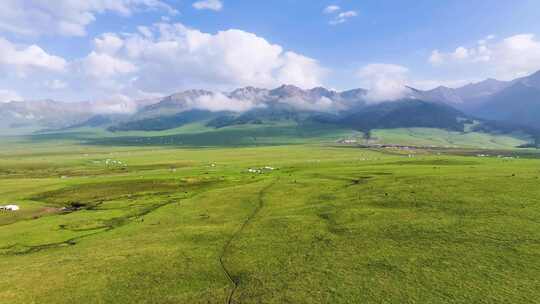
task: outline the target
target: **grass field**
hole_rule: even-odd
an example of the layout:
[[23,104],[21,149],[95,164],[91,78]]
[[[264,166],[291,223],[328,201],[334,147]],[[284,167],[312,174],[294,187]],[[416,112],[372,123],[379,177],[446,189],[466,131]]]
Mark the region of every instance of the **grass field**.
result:
[[498,135],[476,132],[469,132],[465,133],[442,130],[443,129],[415,128],[409,128],[405,129],[395,129],[377,130],[373,132],[373,136],[381,143],[386,143],[421,146],[434,146],[452,148],[464,147],[469,148],[501,149],[506,149],[522,145],[528,142],[526,136],[519,134],[514,134],[513,136],[500,134]]
[[[258,146],[333,143],[343,138],[356,139],[360,142],[364,141],[362,133],[351,129],[341,128],[332,125],[315,123],[299,123],[283,121],[268,124],[240,125],[221,128],[212,128],[200,123],[194,123],[173,129],[161,131],[134,131],[110,132],[100,128],[81,128],[45,133],[40,133],[25,137],[32,143],[62,142],[83,143],[87,145],[118,146],[198,147],[241,147]],[[428,128],[400,128],[396,129],[373,130],[371,136],[370,143],[379,144],[396,144],[453,148],[511,149],[531,142],[531,138],[523,134],[492,134],[476,132],[459,132]]]
[[[16,203],[22,207],[18,213],[0,212],[0,303],[534,303],[540,296],[540,160],[534,151],[517,159],[519,150],[506,150],[515,158],[483,157],[454,155],[450,149],[442,153],[423,150],[404,151],[397,149],[374,150],[292,141],[288,145],[228,147],[225,139],[221,147],[198,148],[167,144],[154,139],[177,135],[153,134],[150,144],[136,144],[138,134],[80,143],[58,135],[27,140],[4,139],[0,148],[0,204]],[[268,166],[276,169],[249,174],[248,168],[263,168]],[[182,135],[196,146],[203,142],[201,138]],[[268,135],[286,138],[295,135],[275,132]],[[228,131],[231,139],[242,131]]]

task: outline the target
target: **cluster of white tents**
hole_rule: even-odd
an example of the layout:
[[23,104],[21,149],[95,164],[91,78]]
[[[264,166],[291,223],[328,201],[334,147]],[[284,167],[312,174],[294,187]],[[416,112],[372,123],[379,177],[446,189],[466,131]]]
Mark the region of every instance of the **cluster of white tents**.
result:
[[104,161],[107,166],[115,166],[115,165],[127,167],[127,164],[121,161],[117,160],[109,159],[107,159]]
[[266,171],[271,171],[275,170],[275,168],[268,166],[266,166],[262,168],[249,168],[247,171],[250,173],[254,173],[261,174],[265,172]]
[[3,206],[0,206],[0,211],[17,211],[21,208],[17,205],[7,205]]

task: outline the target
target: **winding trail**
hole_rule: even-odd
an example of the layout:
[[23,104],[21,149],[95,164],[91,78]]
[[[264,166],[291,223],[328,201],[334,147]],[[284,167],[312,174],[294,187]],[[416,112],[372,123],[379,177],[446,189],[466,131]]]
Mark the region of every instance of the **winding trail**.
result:
[[231,271],[225,264],[224,260],[231,248],[232,242],[238,238],[245,230],[247,227],[254,219],[262,209],[264,206],[264,196],[269,189],[274,186],[279,178],[274,180],[268,185],[259,191],[257,198],[257,205],[255,209],[250,214],[242,224],[233,234],[225,244],[219,257],[219,261],[222,269],[232,286],[232,288],[227,298],[226,304],[232,304],[233,299],[234,295],[238,288],[239,282],[233,278]]

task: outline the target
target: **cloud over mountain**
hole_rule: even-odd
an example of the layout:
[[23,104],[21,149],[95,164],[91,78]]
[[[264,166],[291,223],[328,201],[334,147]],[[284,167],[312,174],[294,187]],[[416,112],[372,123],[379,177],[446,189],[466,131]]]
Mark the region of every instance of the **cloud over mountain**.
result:
[[216,92],[218,93],[207,94],[209,95],[203,95],[193,100],[188,106],[189,109],[193,109],[206,110],[213,112],[227,111],[234,112],[244,112],[252,109],[258,107],[263,107],[263,105],[258,105],[251,100],[243,99],[238,99],[230,97],[222,93]]
[[100,75],[113,81],[130,74],[128,86],[151,92],[165,92],[195,87],[222,88],[251,85],[269,88],[285,82],[304,87],[312,87],[320,84],[325,71],[316,60],[294,52],[285,50],[280,46],[269,42],[265,39],[249,32],[233,29],[210,34],[180,24],[160,23],[143,31],[121,35],[109,33],[97,38],[95,42],[95,50],[82,61],[92,63],[82,67],[85,73],[91,75]]
[[409,89],[406,88],[407,82],[407,74],[409,70],[405,67],[399,65],[391,64],[378,63],[376,64],[370,64],[363,67],[357,72],[362,86],[368,89],[367,99],[372,102],[395,100],[404,97]]
[[135,32],[115,33],[104,33],[94,38],[90,52],[85,56],[69,60],[50,53],[37,45],[16,44],[0,36],[0,69],[4,74],[6,88],[15,91],[33,92],[31,99],[40,99],[46,96],[76,96],[74,100],[91,99],[100,100],[115,95],[122,95],[137,99],[193,88],[205,88],[221,90],[244,86],[273,87],[286,83],[304,87],[314,87],[322,84],[327,71],[317,60],[272,43],[264,38],[249,32],[236,29],[208,33],[177,23],[160,22],[151,26],[139,26]]
[[17,101],[23,99],[16,92],[9,90],[0,89],[0,103],[13,101]]

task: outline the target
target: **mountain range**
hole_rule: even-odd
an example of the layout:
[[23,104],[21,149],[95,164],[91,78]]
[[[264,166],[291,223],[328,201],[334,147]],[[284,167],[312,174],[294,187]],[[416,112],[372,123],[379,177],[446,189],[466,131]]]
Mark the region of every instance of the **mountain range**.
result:
[[133,101],[85,102],[69,103],[50,100],[0,103],[0,129],[21,130],[59,129],[87,127],[101,127],[113,132],[124,131],[153,131],[171,129],[195,122],[200,122],[210,127],[221,128],[234,125],[261,124],[282,121],[292,121],[296,123],[313,122],[335,125],[365,131],[375,129],[419,127],[437,128],[461,132],[471,128],[484,132],[524,132],[538,138],[540,126],[540,71],[529,76],[509,81],[490,79],[456,88],[440,87],[430,90],[420,90],[410,87],[402,99],[374,103],[367,98],[369,92],[363,88],[340,92],[321,87],[305,90],[288,84],[274,89],[247,87],[227,92],[216,92],[204,90],[189,90],[161,98]]
[[540,70],[532,75],[510,81],[501,81],[493,79],[488,79],[477,83],[471,84],[458,88],[438,87],[432,90],[423,91],[411,89],[414,97],[423,100],[442,103],[450,105],[470,115],[486,119],[524,125],[536,128],[540,128]]

